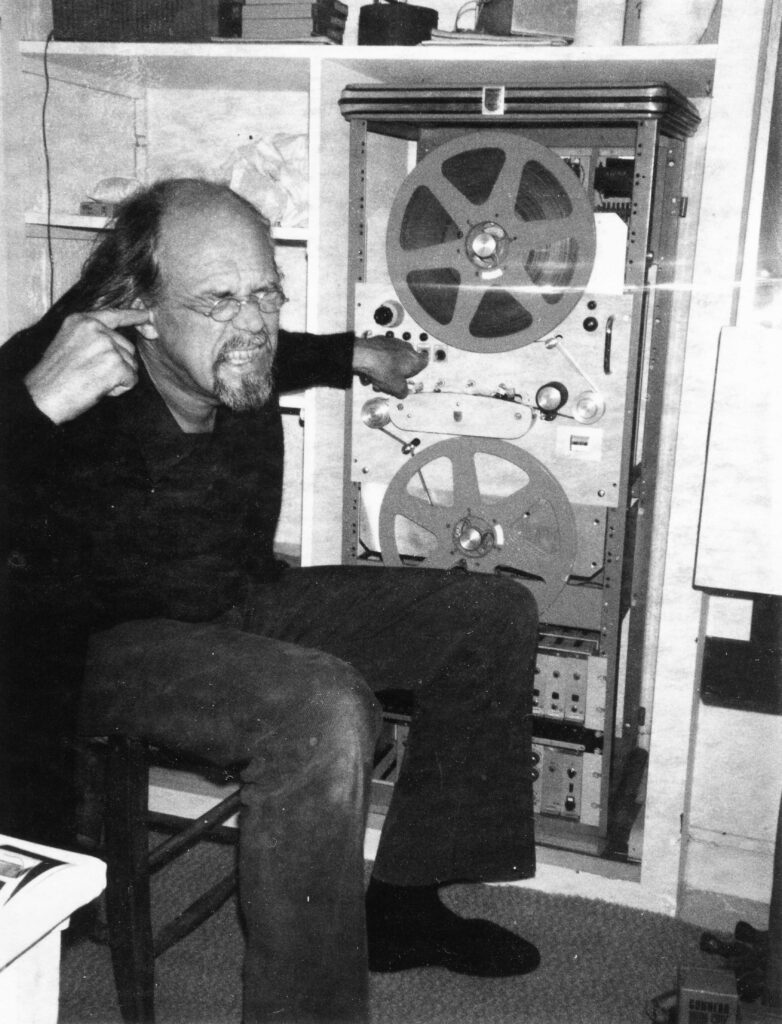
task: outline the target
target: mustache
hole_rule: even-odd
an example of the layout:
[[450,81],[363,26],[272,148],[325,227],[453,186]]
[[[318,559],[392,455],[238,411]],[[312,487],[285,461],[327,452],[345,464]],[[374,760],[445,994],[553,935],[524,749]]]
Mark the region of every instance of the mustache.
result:
[[273,356],[276,350],[276,345],[264,328],[256,333],[242,332],[237,332],[225,341],[218,352],[217,361],[221,361],[232,352],[257,348],[266,349],[269,355]]

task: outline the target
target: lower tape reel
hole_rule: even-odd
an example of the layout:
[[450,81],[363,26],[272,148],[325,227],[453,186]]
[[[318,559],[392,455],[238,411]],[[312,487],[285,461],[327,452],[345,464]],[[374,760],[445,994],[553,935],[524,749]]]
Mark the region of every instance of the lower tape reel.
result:
[[379,511],[379,540],[384,564],[391,566],[410,564],[446,569],[459,566],[481,572],[507,571],[521,578],[536,597],[540,613],[546,610],[562,591],[573,568],[577,549],[576,523],[573,510],[560,484],[545,466],[526,451],[510,443],[488,438],[464,437],[439,441],[410,458],[392,479],[384,495]]

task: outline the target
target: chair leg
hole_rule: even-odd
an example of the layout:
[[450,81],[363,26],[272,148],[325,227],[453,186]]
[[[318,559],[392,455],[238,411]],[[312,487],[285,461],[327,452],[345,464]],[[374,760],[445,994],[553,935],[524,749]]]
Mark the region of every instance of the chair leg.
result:
[[112,783],[106,797],[105,833],[107,858],[110,866],[106,892],[107,920],[113,966],[121,1013],[126,1024],[154,1024],[154,958],[150,903],[150,883],[147,865],[148,851],[148,833],[146,822],[148,776],[145,745],[141,741],[116,736],[109,741],[109,770]]

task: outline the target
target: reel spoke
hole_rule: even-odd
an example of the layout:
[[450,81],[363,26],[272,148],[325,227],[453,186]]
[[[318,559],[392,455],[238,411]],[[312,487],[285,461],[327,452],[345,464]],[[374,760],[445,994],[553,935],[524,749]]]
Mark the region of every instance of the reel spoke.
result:
[[396,514],[404,517],[414,524],[429,532],[436,537],[441,537],[447,529],[446,521],[451,511],[439,505],[434,505],[423,499],[413,496],[408,493],[401,497],[400,503],[396,510]]
[[478,215],[476,207],[464,194],[441,174],[430,182],[428,187],[439,203],[456,224],[465,224],[470,218]]
[[527,161],[521,164],[511,158],[506,160],[493,188],[487,203],[487,207],[493,215],[509,226],[513,224],[518,218],[516,203],[523,175],[523,169]]
[[451,457],[453,468],[453,480],[454,496],[453,503],[456,508],[469,508],[473,506],[478,506],[481,502],[481,494],[475,459],[476,452],[466,446],[455,446],[454,453]]
[[472,323],[484,299],[486,292],[492,287],[484,282],[474,278],[473,281],[464,284],[459,288],[456,298],[453,318],[455,322],[466,324]]
[[463,247],[459,242],[449,241],[420,248],[409,253],[407,257],[407,267],[408,273],[424,270],[458,267],[463,258],[460,251]]

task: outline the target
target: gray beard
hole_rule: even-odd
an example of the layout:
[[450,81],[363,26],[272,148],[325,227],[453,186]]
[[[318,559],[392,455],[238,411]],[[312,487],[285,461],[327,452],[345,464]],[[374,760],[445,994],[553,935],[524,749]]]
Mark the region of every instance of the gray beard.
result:
[[228,384],[217,372],[215,375],[214,392],[219,401],[234,412],[244,412],[262,409],[268,402],[273,390],[273,378],[272,373],[267,371],[243,375],[239,385]]
[[[263,353],[263,358],[258,368],[242,374],[237,383],[235,374],[228,372],[224,375],[221,371],[226,364],[222,352],[214,367],[214,394],[223,405],[236,412],[244,412],[262,409],[268,402],[274,387],[274,351],[269,345]],[[230,351],[233,345],[225,345],[225,352]]]

